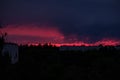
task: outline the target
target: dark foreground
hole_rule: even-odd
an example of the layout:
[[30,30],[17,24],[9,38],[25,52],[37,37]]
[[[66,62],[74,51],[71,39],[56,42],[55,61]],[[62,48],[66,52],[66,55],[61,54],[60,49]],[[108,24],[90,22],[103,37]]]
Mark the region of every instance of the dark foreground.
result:
[[19,62],[13,65],[9,64],[7,64],[1,65],[0,72],[1,70],[1,75],[0,80],[40,80],[110,80],[108,79],[115,80],[120,80],[120,50],[117,50],[113,47],[104,47],[98,50],[86,51],[85,52],[79,51],[59,51],[59,49],[55,47],[44,47],[46,48],[38,47],[27,47],[24,46],[20,47],[20,51]]

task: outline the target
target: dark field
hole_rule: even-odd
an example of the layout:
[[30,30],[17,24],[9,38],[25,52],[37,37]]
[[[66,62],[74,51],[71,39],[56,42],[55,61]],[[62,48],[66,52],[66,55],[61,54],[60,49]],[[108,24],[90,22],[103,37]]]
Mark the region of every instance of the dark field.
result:
[[0,80],[41,80],[87,80],[108,80],[110,79],[115,80],[119,80],[120,70],[120,51],[113,47],[102,47],[98,50],[92,50],[83,52],[81,51],[59,51],[59,49],[58,47],[48,46],[40,47],[42,46],[36,46],[38,47],[33,46],[27,47],[29,46],[20,46],[19,49],[19,62],[13,65],[8,63],[6,64],[2,64],[1,67],[1,78]]

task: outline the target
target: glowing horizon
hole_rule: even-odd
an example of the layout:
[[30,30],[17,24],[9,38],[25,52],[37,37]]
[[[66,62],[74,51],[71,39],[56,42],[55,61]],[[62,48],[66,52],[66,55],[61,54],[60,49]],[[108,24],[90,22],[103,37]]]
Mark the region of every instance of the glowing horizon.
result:
[[82,40],[78,40],[78,36],[70,34],[72,35],[69,36],[73,36],[69,39],[71,40],[67,39],[67,37],[57,28],[55,27],[57,26],[50,26],[44,25],[40,26],[36,25],[8,25],[0,30],[3,32],[7,32],[8,34],[7,39],[6,37],[6,42],[13,42],[19,44],[26,44],[31,45],[29,44],[38,45],[40,43],[42,44],[47,43],[51,43],[52,45],[59,46],[64,46],[62,45],[71,46],[96,46],[100,45],[107,46],[113,46],[120,45],[120,41],[118,38],[117,40],[113,38],[104,38],[95,42],[92,43],[86,42]]

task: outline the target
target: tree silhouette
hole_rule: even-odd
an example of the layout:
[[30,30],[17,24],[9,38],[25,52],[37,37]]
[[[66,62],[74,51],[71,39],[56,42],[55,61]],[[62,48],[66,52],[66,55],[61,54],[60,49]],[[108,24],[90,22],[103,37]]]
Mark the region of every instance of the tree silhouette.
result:
[[5,42],[5,38],[7,35],[7,33],[1,33],[0,36],[0,47],[1,51]]
[[[5,38],[7,35],[6,31],[5,33],[4,33],[0,31],[0,64],[2,64],[4,60],[3,61],[2,50],[5,43]],[[0,28],[2,28],[2,25],[0,23]]]

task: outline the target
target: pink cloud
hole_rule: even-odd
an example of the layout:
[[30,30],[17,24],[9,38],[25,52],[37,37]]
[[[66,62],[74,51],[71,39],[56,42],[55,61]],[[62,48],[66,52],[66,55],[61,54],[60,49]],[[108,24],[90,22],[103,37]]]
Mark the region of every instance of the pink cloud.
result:
[[[19,44],[30,44],[31,42],[31,44],[35,43],[33,44],[43,43],[47,43],[49,42],[54,44],[55,45],[59,46],[64,45],[71,46],[75,45],[73,46],[83,46],[81,45],[90,46],[97,46],[101,44],[105,46],[107,45],[111,46],[110,45],[116,46],[114,45],[120,45],[120,40],[118,40],[110,38],[105,38],[93,43],[89,43],[82,41],[78,40],[78,36],[74,34],[75,35],[64,36],[64,34],[60,32],[60,31],[57,27],[53,26],[44,25],[38,26],[40,25],[36,25],[30,24],[32,25],[25,24],[27,25],[9,25],[1,29],[2,32],[7,32],[8,34],[7,38],[7,42],[15,42]],[[84,38],[88,40],[90,39],[86,38]]]

